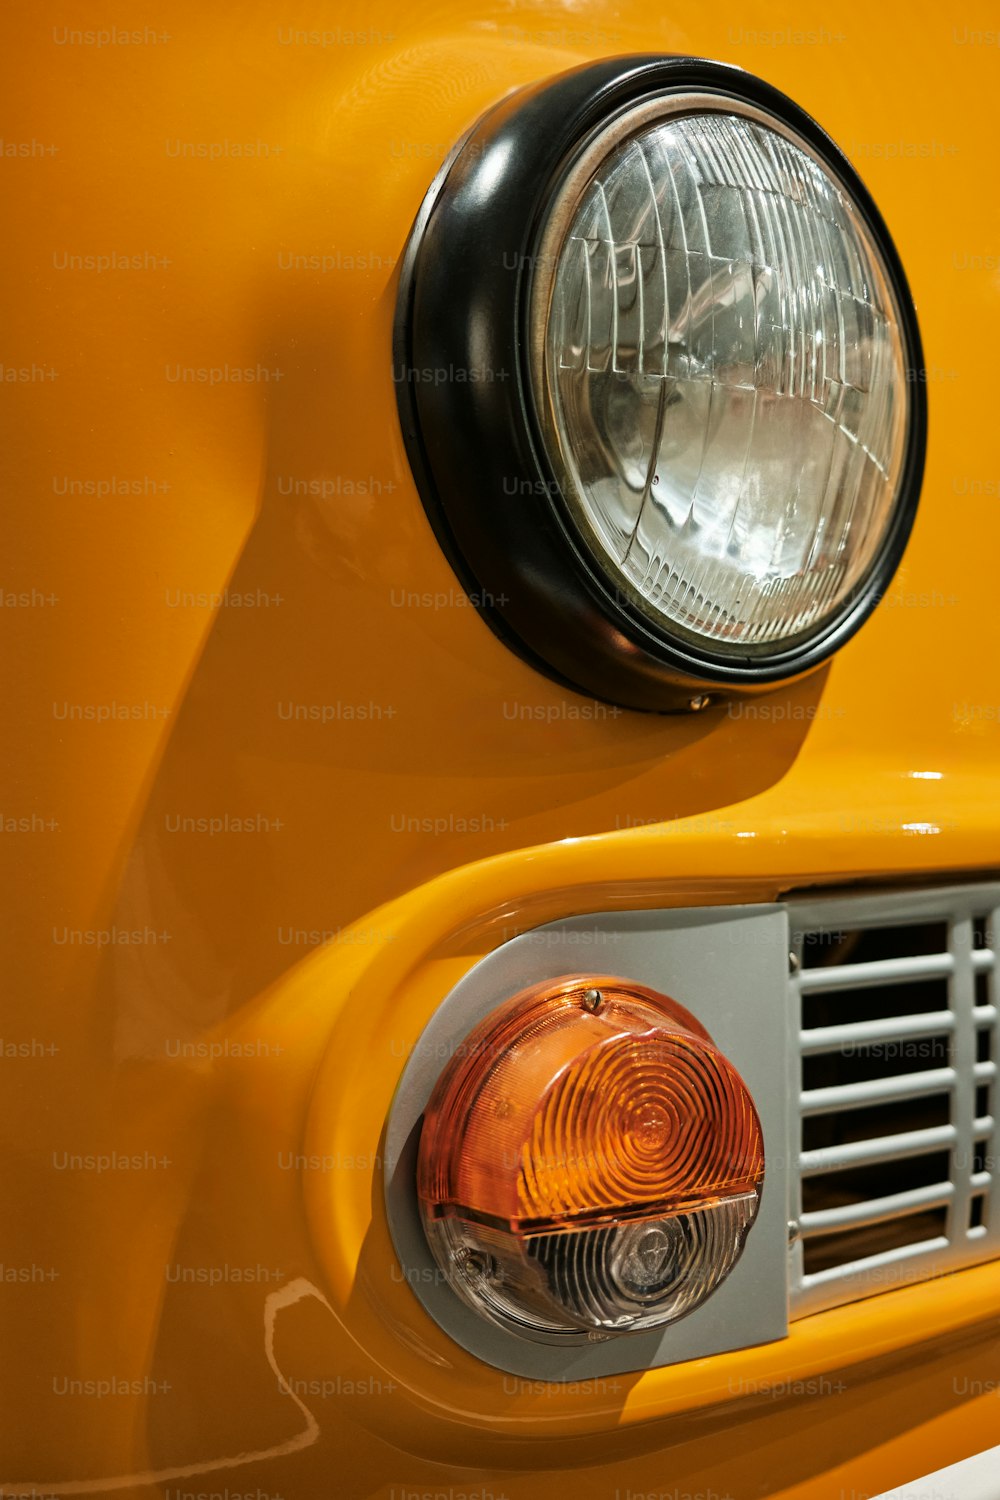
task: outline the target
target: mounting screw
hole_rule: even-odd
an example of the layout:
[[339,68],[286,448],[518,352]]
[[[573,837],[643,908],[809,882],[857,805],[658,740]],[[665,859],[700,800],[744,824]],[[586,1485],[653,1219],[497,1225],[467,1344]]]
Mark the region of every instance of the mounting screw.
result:
[[587,989],[582,996],[582,1004],[585,1009],[590,1012],[597,1012],[603,1001],[603,996],[601,991],[596,989]]
[[801,965],[798,956],[795,952],[790,952],[788,956],[789,972],[794,975],[799,972]]
[[688,706],[690,711],[695,712],[700,712],[709,706],[712,701],[710,695],[704,694],[700,694],[690,698]]
[[794,1243],[799,1238],[800,1232],[800,1226],[797,1220],[790,1220],[787,1225],[788,1235],[788,1240],[789,1244]]

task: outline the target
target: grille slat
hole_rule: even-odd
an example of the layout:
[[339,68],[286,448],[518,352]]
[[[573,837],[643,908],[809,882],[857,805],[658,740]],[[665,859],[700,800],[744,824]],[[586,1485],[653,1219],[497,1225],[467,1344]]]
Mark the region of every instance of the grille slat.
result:
[[920,1015],[851,1024],[812,1028],[801,1032],[800,1047],[803,1056],[836,1051],[848,1046],[857,1047],[872,1043],[925,1037],[951,1032],[954,1028],[954,1015],[949,1011],[937,1011]]
[[999,1011],[993,942],[1000,913],[1000,888],[995,886],[791,901],[793,970],[790,981],[793,1025],[798,1034],[798,1168],[790,1209],[795,1228],[791,1251],[791,1305],[793,1318],[1000,1255],[996,1161],[1000,1131],[996,1089]]
[[955,1195],[955,1188],[952,1183],[946,1182],[907,1192],[801,1215],[799,1222],[800,1235],[805,1239],[840,1229],[876,1224],[950,1202]]
[[957,1141],[957,1133],[952,1125],[869,1139],[829,1148],[801,1152],[799,1159],[800,1176],[805,1177],[832,1170],[861,1165],[885,1163],[949,1147]]
[[[798,978],[800,994],[809,994],[865,988],[878,985],[948,978],[956,971],[951,954],[943,953],[938,955],[924,955],[854,964],[834,965],[804,970]],[[971,961],[974,974],[987,974],[995,967],[995,954],[989,949],[973,951]]]
[[842,991],[922,980],[948,978],[954,971],[954,964],[950,955],[941,955],[891,959],[856,964],[807,969],[799,977],[800,994],[809,994],[834,990]]
[[865,1107],[902,1099],[911,1099],[938,1093],[952,1088],[956,1082],[956,1074],[953,1068],[943,1068],[886,1079],[879,1079],[806,1091],[800,1095],[800,1111],[803,1116],[822,1114]]
[[[950,1249],[950,1241],[943,1235],[896,1249],[867,1256],[862,1260],[844,1263],[803,1277],[801,1285],[804,1291],[814,1291],[822,1295],[823,1286],[857,1283],[859,1288],[855,1292],[823,1299],[822,1306],[832,1306],[852,1300],[852,1296],[874,1295],[905,1278],[898,1274],[897,1268],[905,1269],[908,1262],[918,1262],[908,1280],[921,1280],[936,1273],[922,1268],[928,1258],[939,1257]],[[806,1307],[798,1312],[815,1311],[817,1307]],[[867,1278],[867,1288],[862,1284],[861,1278]]]

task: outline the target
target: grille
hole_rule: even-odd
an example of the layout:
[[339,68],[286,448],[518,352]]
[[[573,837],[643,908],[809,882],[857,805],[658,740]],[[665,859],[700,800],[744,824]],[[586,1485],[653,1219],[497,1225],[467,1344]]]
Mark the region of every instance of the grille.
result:
[[789,903],[792,960],[791,999],[800,1046],[793,1054],[792,1098],[798,1098],[797,1154],[791,1272],[791,1316],[797,1317],[1000,1255],[997,1101],[998,1034],[994,935],[1000,933],[1000,887],[973,888]]

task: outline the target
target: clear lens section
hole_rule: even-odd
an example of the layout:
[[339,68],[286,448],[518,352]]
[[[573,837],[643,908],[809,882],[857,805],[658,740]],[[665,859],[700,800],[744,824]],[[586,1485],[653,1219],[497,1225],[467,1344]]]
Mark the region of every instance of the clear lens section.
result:
[[543,418],[552,455],[591,549],[619,589],[683,635],[732,655],[762,653],[820,629],[864,579],[886,533],[897,496],[906,424],[906,370],[894,299],[878,249],[843,188],[812,156],[767,124],[732,113],[697,113],[662,119],[618,144],[590,180],[557,248],[545,336]]
[[756,1191],[664,1220],[581,1227],[566,1233],[520,1237],[457,1217],[449,1217],[426,1225],[432,1250],[457,1294],[477,1311],[506,1327],[552,1337],[597,1329],[607,1334],[635,1332],[673,1322],[701,1304],[726,1278],[740,1254],[760,1201]]
[[758,1208],[764,1171],[763,1142],[755,1107],[739,1075],[690,1014],[663,995],[622,980],[574,979],[536,988],[510,1001],[471,1034],[439,1080],[426,1111],[418,1155],[418,1195],[428,1244],[455,1292],[479,1312],[506,1327],[549,1337],[586,1332],[622,1333],[666,1324],[695,1308],[726,1278],[738,1258]]

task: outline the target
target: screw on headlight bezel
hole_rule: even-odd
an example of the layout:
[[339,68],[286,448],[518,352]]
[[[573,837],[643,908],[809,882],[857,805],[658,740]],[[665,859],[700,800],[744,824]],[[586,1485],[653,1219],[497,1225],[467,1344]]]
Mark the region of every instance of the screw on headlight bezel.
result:
[[[586,65],[508,96],[479,121],[443,168],[422,207],[404,257],[394,333],[393,375],[404,437],[425,510],[453,568],[493,631],[535,668],[574,690],[634,709],[687,712],[698,689],[713,685],[716,697],[766,691],[818,668],[856,632],[884,594],[904,551],[915,517],[924,464],[927,418],[922,346],[906,277],[886,226],[853,167],[812,118],[773,87],[733,66],[688,57],[631,57]],[[573,522],[573,510],[547,453],[535,404],[533,309],[538,270],[557,194],[598,134],[645,103],[668,102],[690,94],[766,113],[800,140],[843,183],[880,252],[900,318],[909,403],[898,497],[876,558],[838,611],[807,639],[745,658],[696,644],[651,615],[596,562]]]

